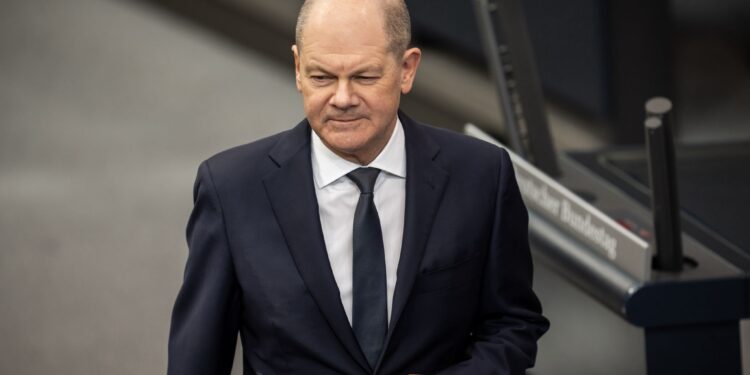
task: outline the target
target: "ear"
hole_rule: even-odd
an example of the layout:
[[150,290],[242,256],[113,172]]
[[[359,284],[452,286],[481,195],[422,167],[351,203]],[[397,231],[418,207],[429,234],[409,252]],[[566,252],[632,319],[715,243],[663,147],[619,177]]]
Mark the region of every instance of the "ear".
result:
[[296,86],[298,91],[301,91],[300,65],[300,60],[299,51],[297,45],[292,45],[291,49],[293,53],[295,68],[295,76]]
[[401,72],[401,93],[406,94],[411,91],[418,67],[421,60],[421,50],[418,48],[411,48],[404,52],[402,61]]

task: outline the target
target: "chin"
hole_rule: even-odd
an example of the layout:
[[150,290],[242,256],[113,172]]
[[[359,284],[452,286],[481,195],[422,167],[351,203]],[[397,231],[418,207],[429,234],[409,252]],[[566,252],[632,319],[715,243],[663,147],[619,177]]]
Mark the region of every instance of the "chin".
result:
[[333,133],[352,133],[356,134],[362,132],[367,128],[367,124],[364,119],[358,119],[351,121],[346,121],[328,120],[326,124]]
[[326,131],[322,132],[321,137],[328,144],[339,149],[346,150],[356,150],[364,146],[371,137],[364,129],[356,126],[335,126],[331,127]]

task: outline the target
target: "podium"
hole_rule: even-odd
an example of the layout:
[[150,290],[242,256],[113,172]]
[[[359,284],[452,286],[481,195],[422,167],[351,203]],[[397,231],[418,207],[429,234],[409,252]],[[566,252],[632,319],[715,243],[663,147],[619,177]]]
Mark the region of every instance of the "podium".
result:
[[[510,151],[520,188],[529,212],[530,239],[536,257],[626,321],[644,331],[647,373],[651,375],[682,374],[742,374],[741,346],[739,321],[750,316],[750,298],[746,270],[722,256],[687,233],[681,233],[685,262],[680,272],[652,270],[652,238],[651,211],[647,206],[625,194],[618,188],[569,156],[561,155],[558,160],[561,173],[555,180]],[[502,147],[500,143],[476,127],[467,124],[466,133]]]

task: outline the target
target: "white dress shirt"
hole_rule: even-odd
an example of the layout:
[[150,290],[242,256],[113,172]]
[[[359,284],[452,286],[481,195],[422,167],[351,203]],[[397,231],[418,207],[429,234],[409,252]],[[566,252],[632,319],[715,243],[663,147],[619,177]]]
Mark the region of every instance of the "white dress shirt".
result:
[[[341,158],[325,146],[317,134],[313,130],[311,151],[313,176],[315,182],[319,213],[323,234],[329,260],[346,314],[351,325],[352,319],[353,289],[353,223],[355,211],[360,194],[358,187],[345,174],[363,166]],[[405,210],[405,194],[406,164],[405,141],[401,123],[399,119],[388,142],[382,151],[367,167],[373,167],[381,170],[374,187],[374,200],[379,216],[383,237],[387,286],[387,316],[390,323],[393,296],[397,278],[397,271],[401,250]]]

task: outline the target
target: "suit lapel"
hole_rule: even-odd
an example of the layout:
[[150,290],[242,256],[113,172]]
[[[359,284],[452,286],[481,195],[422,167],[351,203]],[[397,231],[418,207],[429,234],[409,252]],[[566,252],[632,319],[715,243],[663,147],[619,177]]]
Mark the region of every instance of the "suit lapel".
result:
[[[397,282],[394,293],[391,318],[384,348],[387,349],[390,339],[407,302],[416,278],[435,215],[439,206],[445,186],[448,180],[448,174],[435,159],[440,149],[436,142],[422,131],[423,130],[404,114],[398,113],[403,125],[406,142],[407,173],[406,184],[406,204],[402,248],[397,273]],[[376,373],[384,357],[382,355],[376,367]]]
[[312,175],[310,149],[310,130],[308,122],[304,121],[289,132],[273,149],[268,156],[280,167],[264,178],[264,185],[275,215],[280,226],[299,273],[332,329],[356,361],[369,372],[369,366],[359,347],[345,313],[328,258],[319,218],[319,213]]

